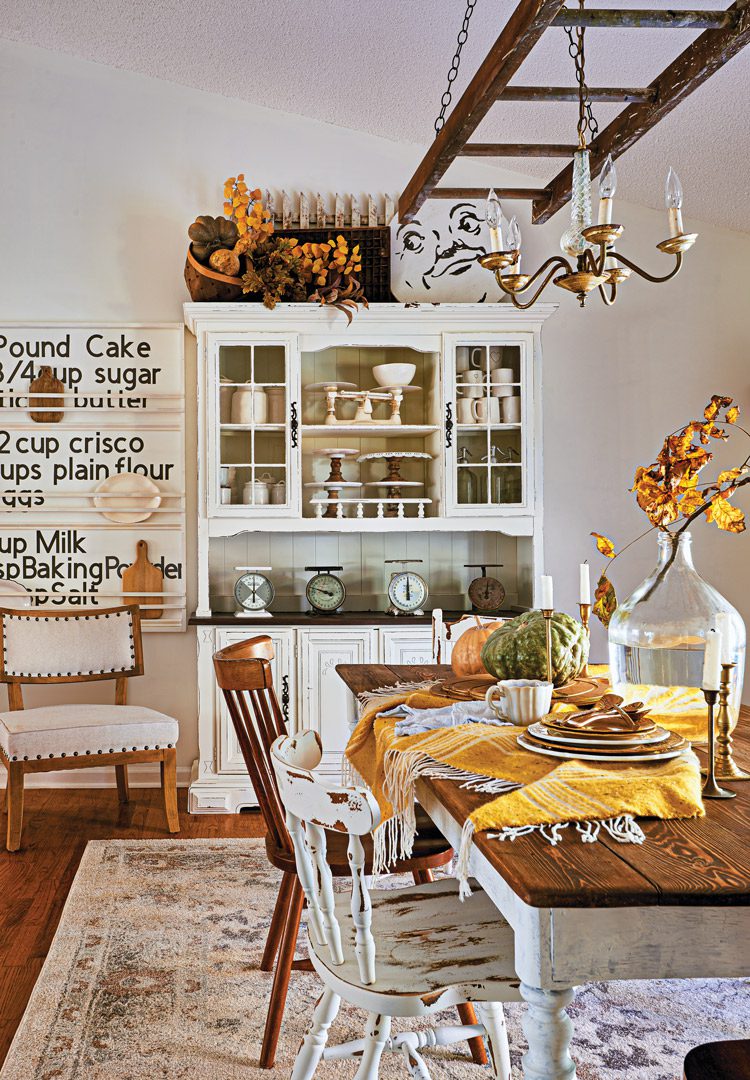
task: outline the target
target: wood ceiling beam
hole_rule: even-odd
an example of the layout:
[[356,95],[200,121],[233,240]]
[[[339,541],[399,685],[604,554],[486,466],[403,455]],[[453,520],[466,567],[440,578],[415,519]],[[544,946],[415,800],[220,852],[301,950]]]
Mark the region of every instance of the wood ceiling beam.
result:
[[[431,193],[430,198],[434,199],[467,200],[486,200],[489,188],[449,187],[435,187]],[[498,198],[509,200],[536,200],[548,194],[547,189],[541,188],[504,187],[494,189]]]
[[[578,87],[509,86],[502,90],[497,97],[497,101],[532,102],[556,101],[567,102],[577,102],[579,95]],[[621,87],[623,88],[604,87],[600,88],[588,88],[589,99],[594,102],[632,103],[649,102],[655,100],[656,93],[652,87],[640,88]]]
[[500,92],[509,82],[531,50],[563,6],[564,0],[521,0],[485,59],[454,108],[401,195],[399,202],[399,221],[411,221],[423,203],[430,195],[460,151],[486,115]]
[[459,153],[459,156],[486,157],[571,157],[577,148],[577,144],[537,144],[515,143],[467,143]]
[[684,10],[659,10],[641,9],[637,10],[591,9],[586,10],[563,8],[553,21],[552,26],[607,28],[720,29],[736,25],[737,13],[730,10],[708,11]]
[[[656,95],[653,102],[628,105],[591,143],[590,165],[592,178],[598,175],[609,153],[615,158],[621,155],[713,75],[726,63],[750,43],[750,0],[737,0],[729,10],[737,21],[733,26],[717,30],[707,30],[692,42],[683,52],[651,85]],[[570,198],[573,168],[571,162],[548,185],[547,192],[532,203],[532,221],[538,225],[550,219]]]

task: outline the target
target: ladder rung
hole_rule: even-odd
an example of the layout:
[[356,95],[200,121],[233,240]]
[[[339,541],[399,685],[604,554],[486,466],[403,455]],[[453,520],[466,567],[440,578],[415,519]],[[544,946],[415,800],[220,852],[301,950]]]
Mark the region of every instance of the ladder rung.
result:
[[560,144],[488,143],[467,143],[460,152],[461,156],[490,157],[570,157],[578,149],[577,145]]
[[[510,86],[501,92],[495,100],[502,101],[578,101],[579,92],[578,88],[525,86]],[[587,88],[587,97],[594,102],[635,103],[653,102],[656,98],[656,90],[650,88]]]
[[707,11],[693,10],[661,10],[641,9],[635,10],[593,9],[585,10],[563,8],[553,21],[552,26],[607,28],[710,29],[719,29],[736,26],[738,17],[738,11],[728,10]]
[[[469,188],[435,187],[429,197],[440,199],[449,199],[486,200],[488,192],[488,188]],[[540,188],[495,188],[496,195],[507,200],[533,200],[545,197],[547,193],[546,189]]]

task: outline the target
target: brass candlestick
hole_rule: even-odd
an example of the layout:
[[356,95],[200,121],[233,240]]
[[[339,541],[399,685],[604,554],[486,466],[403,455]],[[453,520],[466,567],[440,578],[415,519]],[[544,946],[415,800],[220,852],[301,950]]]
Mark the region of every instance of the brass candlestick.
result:
[[702,792],[704,798],[720,799],[733,798],[736,794],[720,787],[716,782],[715,769],[715,733],[714,708],[719,695],[719,691],[703,689],[703,693],[707,704],[708,718],[708,766]]
[[[592,604],[580,602],[579,604],[580,620],[583,626],[590,643],[590,632],[589,623]],[[582,676],[588,676],[589,672],[588,661],[584,666],[581,672]]]
[[720,686],[718,693],[719,706],[716,717],[717,732],[716,741],[717,747],[715,773],[716,777],[723,780],[737,781],[750,779],[750,774],[736,765],[733,759],[731,729],[732,731],[732,718],[729,707],[729,697],[732,679],[732,670],[736,667],[735,663],[722,663]]
[[552,670],[552,623],[553,609],[541,609],[545,622],[546,650],[547,682],[553,683]]

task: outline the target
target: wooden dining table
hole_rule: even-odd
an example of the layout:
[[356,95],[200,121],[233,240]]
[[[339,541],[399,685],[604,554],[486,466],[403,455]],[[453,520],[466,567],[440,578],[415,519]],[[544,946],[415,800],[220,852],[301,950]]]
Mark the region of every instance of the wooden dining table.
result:
[[[600,980],[722,978],[750,977],[750,781],[723,785],[736,792],[736,799],[706,801],[706,817],[670,821],[638,819],[647,840],[641,845],[617,843],[602,831],[596,843],[583,843],[571,829],[555,847],[537,833],[502,842],[479,832],[475,836],[469,869],[515,931],[515,963],[527,1009],[523,1025],[529,1048],[523,1059],[524,1080],[575,1080],[576,1068],[569,1051],[573,1027],[566,1010],[578,985]],[[456,849],[466,817],[491,796],[476,794],[449,780],[421,779],[417,785],[417,798]],[[450,675],[449,667],[434,665],[403,666],[366,664],[337,666],[337,672],[354,695],[401,683]],[[733,739],[737,764],[750,768],[750,711],[744,709]]]

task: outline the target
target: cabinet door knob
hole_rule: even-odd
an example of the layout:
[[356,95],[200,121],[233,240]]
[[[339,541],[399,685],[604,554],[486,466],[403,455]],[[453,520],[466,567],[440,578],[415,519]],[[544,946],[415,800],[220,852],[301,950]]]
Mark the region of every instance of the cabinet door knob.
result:
[[282,694],[281,698],[282,712],[284,717],[285,723],[289,723],[289,704],[290,700],[289,689],[289,676],[285,673],[282,677]]
[[445,428],[445,444],[446,448],[451,448],[453,439],[453,407],[451,402],[447,402],[446,405]]
[[298,448],[298,431],[299,425],[297,407],[297,401],[292,401],[290,407],[290,428],[291,444],[292,448]]

